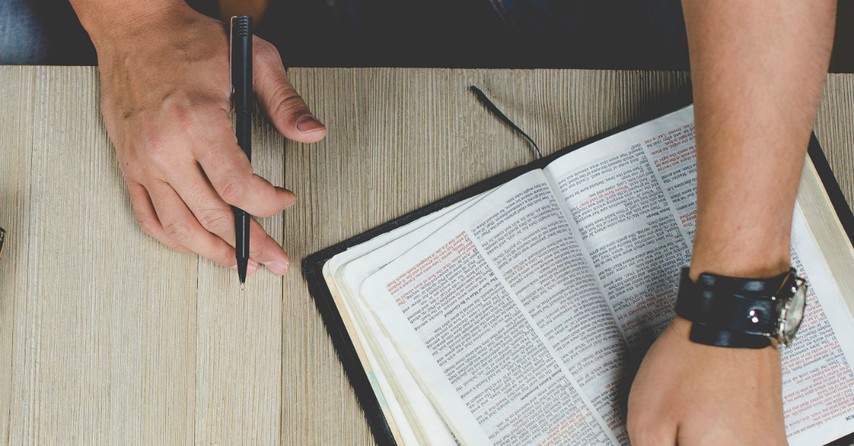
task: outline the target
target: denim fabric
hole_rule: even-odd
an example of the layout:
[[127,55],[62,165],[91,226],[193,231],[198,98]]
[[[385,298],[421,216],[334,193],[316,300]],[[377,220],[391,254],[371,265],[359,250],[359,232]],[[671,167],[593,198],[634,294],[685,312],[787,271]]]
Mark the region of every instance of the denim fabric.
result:
[[45,28],[31,1],[23,0],[2,0],[0,4],[0,64],[36,64],[43,63],[47,58],[47,48]]
[[90,65],[96,62],[94,49],[85,31],[80,24],[68,1],[48,0],[0,0],[0,64],[48,64],[71,65]]

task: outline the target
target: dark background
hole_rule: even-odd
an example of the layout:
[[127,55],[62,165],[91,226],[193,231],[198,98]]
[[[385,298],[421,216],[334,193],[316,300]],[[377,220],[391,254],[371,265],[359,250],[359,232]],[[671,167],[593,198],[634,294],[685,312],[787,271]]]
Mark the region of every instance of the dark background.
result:
[[[357,67],[361,66],[426,67],[588,68],[611,69],[688,69],[687,50],[679,0],[556,0],[549,12],[526,6],[538,1],[514,2],[518,7],[514,18],[502,18],[487,0],[335,0],[335,7],[329,6],[328,0],[271,0],[256,27],[256,34],[278,45],[286,66]],[[93,65],[97,63],[95,52],[68,3],[43,0],[31,0],[35,14],[43,18],[48,44],[49,59],[38,62],[59,65]],[[830,72],[854,72],[854,1],[839,0],[835,45],[830,67]],[[190,0],[193,7],[215,18],[220,14],[216,1]]]

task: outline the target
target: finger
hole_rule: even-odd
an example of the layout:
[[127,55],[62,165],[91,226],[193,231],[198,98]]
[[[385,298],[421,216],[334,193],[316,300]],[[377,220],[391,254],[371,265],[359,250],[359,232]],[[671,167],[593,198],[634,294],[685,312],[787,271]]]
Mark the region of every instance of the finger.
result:
[[[272,185],[264,178],[254,174],[249,160],[237,144],[225,114],[209,118],[206,125],[195,127],[207,129],[195,135],[194,154],[204,173],[218,195],[226,203],[240,208],[252,215],[267,217],[275,215],[296,202],[296,197],[292,192]],[[171,184],[177,184],[191,167],[185,165],[184,168],[172,169],[168,179]]]
[[[198,169],[189,169],[185,175],[177,179],[173,185],[175,190],[204,229],[220,238],[231,246],[235,246],[235,232],[234,215],[231,207],[220,198]],[[288,256],[279,244],[269,236],[258,222],[253,219],[250,222],[250,259],[263,264],[274,273],[281,275],[286,271],[289,261]]]
[[145,233],[172,249],[189,254],[190,250],[182,245],[170,239],[163,228],[152,204],[148,192],[141,184],[128,182],[128,189],[134,213],[136,220],[140,227]]
[[280,55],[273,45],[261,39],[255,38],[253,42],[254,48],[254,73],[253,78],[254,88],[260,105],[276,128],[285,137],[295,141],[308,143],[318,141],[324,138],[327,132],[326,127],[314,117],[309,108],[291,84],[285,71]]
[[633,446],[675,446],[677,445],[675,432],[670,432],[662,430],[646,430],[648,431],[636,432],[629,432],[630,441]]
[[633,413],[630,406],[627,426],[627,430],[632,446],[673,446],[677,444],[677,425],[670,418],[659,413],[653,413],[649,411],[641,414]]
[[280,276],[285,274],[289,267],[289,258],[287,254],[278,242],[269,235],[258,222],[253,219],[250,222],[250,257],[265,265],[266,268],[275,274]]
[[[131,199],[134,204],[134,210],[137,220],[144,232],[171,248],[182,253],[191,253],[192,251],[169,237],[166,231],[161,224],[156,214],[150,198],[145,188],[138,184],[132,184],[129,188]],[[250,260],[247,269],[247,274],[250,276],[256,272],[259,266],[257,262]],[[230,268],[236,269],[236,264]]]
[[231,268],[236,267],[235,250],[224,241],[204,229],[170,185],[159,181],[147,187],[155,210],[167,236],[173,243],[178,243],[222,266]]

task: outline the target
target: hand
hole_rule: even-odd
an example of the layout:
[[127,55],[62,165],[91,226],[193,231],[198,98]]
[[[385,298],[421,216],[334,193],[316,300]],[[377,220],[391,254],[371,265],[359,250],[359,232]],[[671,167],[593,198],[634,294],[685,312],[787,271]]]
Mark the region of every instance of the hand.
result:
[[[121,26],[111,23],[106,32],[89,29],[97,48],[101,75],[102,114],[128,187],[136,218],[144,231],[166,245],[180,251],[197,253],[225,267],[236,268],[234,223],[231,204],[253,215],[265,217],[273,216],[296,203],[294,194],[253,174],[251,165],[237,144],[229,116],[231,91],[227,34],[222,23],[195,12],[182,1],[165,8],[154,8]],[[254,86],[259,102],[279,132],[290,139],[301,142],[316,142],[325,136],[326,128],[312,116],[307,106],[290,84],[277,51],[267,42],[254,38]],[[253,219],[250,229],[250,275],[262,263],[275,274],[284,274],[289,263],[286,251]]]
[[646,355],[631,388],[628,411],[628,430],[633,446],[678,444],[682,446],[709,445],[787,445],[783,420],[780,356],[778,350],[772,347],[757,350],[714,347],[692,343],[689,339],[690,321],[677,317],[652,346]]

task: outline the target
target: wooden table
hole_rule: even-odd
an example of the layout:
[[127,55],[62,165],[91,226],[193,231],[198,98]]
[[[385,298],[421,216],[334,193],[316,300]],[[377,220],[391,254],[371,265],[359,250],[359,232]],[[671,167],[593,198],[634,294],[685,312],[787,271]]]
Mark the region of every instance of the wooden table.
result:
[[[298,261],[308,254],[440,198],[478,180],[533,159],[529,146],[485,111],[466,90],[471,83],[479,86],[549,152],[629,121],[689,80],[685,73],[600,71],[368,69],[295,69],[290,72],[295,85],[331,131],[326,141],[312,145],[286,144],[263,119],[256,120],[255,169],[272,181],[294,190],[301,200],[294,209],[262,223],[291,253],[293,269],[282,279],[263,270],[250,279],[241,295],[235,273],[193,256],[173,252],[143,234],[134,221],[128,197],[98,110],[97,70],[86,67],[0,67],[0,225],[9,231],[5,256],[0,262],[0,442],[11,444],[240,444],[327,445],[371,444],[372,438],[300,274]],[[854,202],[854,75],[830,75],[816,130],[849,202]]]

